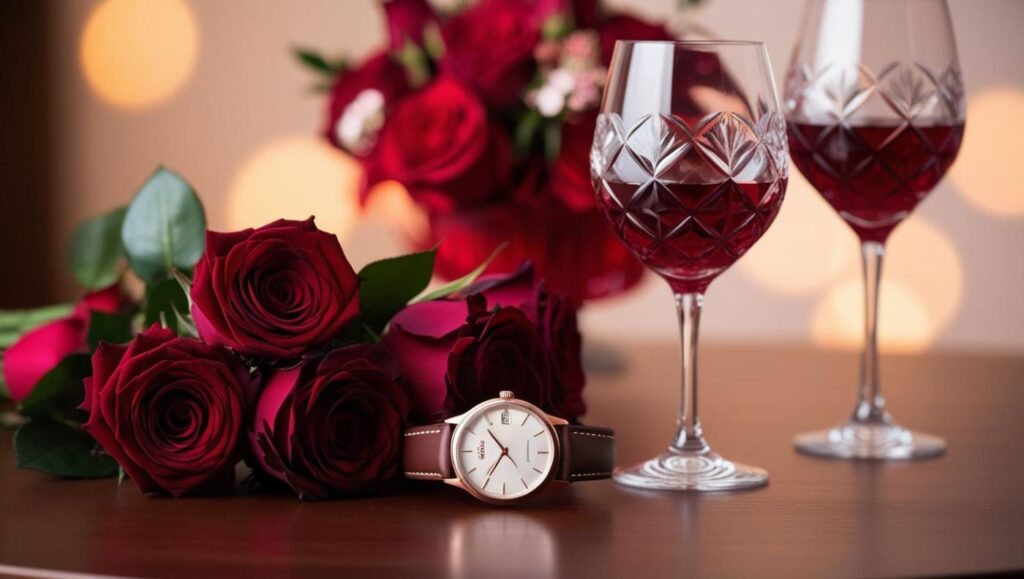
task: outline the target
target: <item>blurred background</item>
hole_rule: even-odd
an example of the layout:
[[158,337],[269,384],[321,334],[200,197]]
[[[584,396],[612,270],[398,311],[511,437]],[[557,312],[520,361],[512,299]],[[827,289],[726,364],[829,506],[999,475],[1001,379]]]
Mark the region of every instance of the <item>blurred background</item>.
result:
[[[259,225],[279,217],[303,218],[315,213],[321,227],[337,233],[355,267],[405,250],[404,236],[425,226],[400,189],[384,191],[363,214],[357,204],[358,167],[318,138],[325,99],[310,90],[312,77],[296,63],[291,49],[303,45],[357,60],[385,42],[385,23],[375,0],[217,0],[81,0],[68,3],[6,0],[0,4],[0,102],[6,112],[0,134],[0,308],[31,306],[72,298],[78,290],[63,264],[67,240],[76,222],[125,203],[159,163],[176,169],[196,187],[206,206],[211,228],[224,230]],[[1024,81],[1024,2],[1017,0],[950,0],[968,96],[966,142],[949,176],[891,237],[883,285],[881,327],[883,350],[901,352],[955,348],[1024,353],[1024,257],[1024,191],[1016,184],[1014,167],[1024,145]],[[802,343],[831,348],[857,348],[861,339],[862,316],[859,259],[855,237],[794,169],[780,219],[746,257],[712,285],[702,329],[707,341]],[[677,0],[605,0],[652,20],[668,20],[684,31],[697,25],[717,37],[765,40],[781,82],[798,27],[803,0],[707,0],[699,8],[680,11]],[[634,291],[587,306],[583,320],[587,337],[607,342],[675,339],[676,327],[669,290],[662,281],[650,275]]]

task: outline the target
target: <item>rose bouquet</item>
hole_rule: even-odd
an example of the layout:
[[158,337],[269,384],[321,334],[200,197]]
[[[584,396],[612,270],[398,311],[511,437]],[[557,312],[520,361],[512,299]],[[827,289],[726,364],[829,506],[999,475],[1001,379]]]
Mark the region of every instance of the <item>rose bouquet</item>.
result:
[[297,51],[303,62],[325,77],[323,85],[329,92],[323,135],[334,145],[360,161],[365,173],[362,198],[372,195],[375,185],[388,179],[401,183],[430,219],[429,237],[412,241],[428,247],[448,239],[437,254],[437,274],[450,279],[470,271],[504,241],[510,245],[491,265],[490,271],[512,272],[524,258],[532,259],[553,288],[577,302],[617,293],[639,281],[643,269],[605,226],[596,207],[590,177],[589,152],[609,60],[616,40],[665,40],[674,38],[664,26],[602,9],[597,0],[482,0],[450,14],[439,14],[424,0],[387,0],[383,2],[389,37],[388,45],[353,67],[308,50]]
[[[2,391],[18,408],[3,414],[5,424],[17,427],[14,438],[17,466],[73,479],[126,475],[142,492],[180,495],[225,492],[235,487],[235,467],[244,459],[263,482],[286,485],[304,499],[380,490],[398,475],[403,427],[455,415],[505,390],[561,416],[576,419],[584,412],[579,336],[573,302],[549,292],[528,263],[509,275],[482,276],[486,261],[464,277],[428,292],[437,253],[435,249],[371,263],[356,273],[335,236],[318,230],[314,221],[278,221],[253,229],[227,233],[207,232],[202,205],[192,188],[174,172],[159,168],[128,205],[88,221],[75,230],[70,248],[71,268],[87,292],[77,304],[0,313],[0,346],[3,350]],[[128,276],[142,280],[145,290],[135,299],[122,290]]]

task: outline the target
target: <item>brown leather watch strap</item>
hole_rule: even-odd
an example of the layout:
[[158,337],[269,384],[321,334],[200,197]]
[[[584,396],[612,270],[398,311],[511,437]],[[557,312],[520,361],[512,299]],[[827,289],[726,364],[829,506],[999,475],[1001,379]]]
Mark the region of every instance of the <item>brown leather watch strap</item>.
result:
[[409,428],[404,432],[403,447],[403,463],[404,475],[408,478],[426,480],[441,480],[455,477],[451,459],[451,438],[455,426],[445,423]]
[[610,478],[615,465],[616,456],[614,432],[612,429],[577,425],[557,425],[555,428],[560,439],[561,463],[560,468],[555,474],[555,479],[572,482]]

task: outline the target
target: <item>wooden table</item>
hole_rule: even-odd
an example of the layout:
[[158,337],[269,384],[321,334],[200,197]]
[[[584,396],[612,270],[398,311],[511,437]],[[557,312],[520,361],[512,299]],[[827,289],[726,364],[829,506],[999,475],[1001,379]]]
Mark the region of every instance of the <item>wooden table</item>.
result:
[[[885,358],[884,376],[890,407],[905,425],[947,436],[950,449],[945,457],[919,463],[877,463],[822,460],[798,455],[790,449],[793,434],[840,420],[852,408],[856,367],[854,355],[797,349],[710,346],[702,357],[702,415],[713,446],[725,456],[766,468],[773,477],[767,489],[723,494],[686,494],[632,491],[605,480],[556,491],[529,508],[502,510],[480,505],[456,490],[430,484],[393,497],[304,503],[285,495],[172,500],[143,498],[129,483],[120,487],[113,481],[63,481],[13,469],[9,433],[0,434],[0,564],[24,568],[141,576],[331,575],[500,577],[901,576],[1024,569],[1024,357],[945,353]],[[588,393],[591,423],[612,425],[619,431],[621,463],[636,461],[658,452],[674,432],[672,410],[677,403],[675,346],[668,344],[633,345],[626,373],[592,378]]]

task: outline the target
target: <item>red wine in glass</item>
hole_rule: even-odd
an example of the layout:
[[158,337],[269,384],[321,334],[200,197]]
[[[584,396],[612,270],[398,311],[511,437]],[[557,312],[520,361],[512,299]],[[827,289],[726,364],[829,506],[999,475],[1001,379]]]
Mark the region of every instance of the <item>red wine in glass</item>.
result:
[[875,122],[865,119],[854,125],[841,124],[827,125],[793,122],[788,124],[790,150],[793,161],[808,180],[854,230],[862,241],[884,241],[892,231],[940,181],[954,160],[961,144],[964,128],[963,122],[919,126],[909,123]]
[[787,180],[783,178],[778,181],[767,183],[724,181],[717,183],[671,183],[651,181],[643,184],[608,182],[599,194],[599,207],[615,232],[645,264],[663,276],[676,292],[703,292],[712,279],[729,267],[761,237],[778,214],[784,195]]

